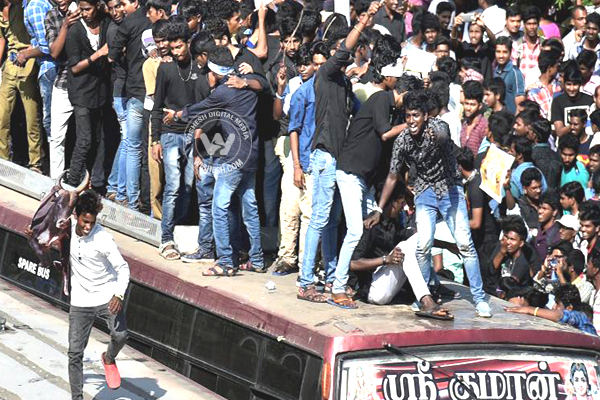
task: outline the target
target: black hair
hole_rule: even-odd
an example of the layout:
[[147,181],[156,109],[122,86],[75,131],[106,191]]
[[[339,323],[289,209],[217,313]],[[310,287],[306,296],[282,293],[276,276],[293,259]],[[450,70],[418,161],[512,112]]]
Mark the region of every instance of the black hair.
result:
[[[530,286],[514,285],[509,290],[505,291],[506,295],[505,300],[509,300],[516,297],[523,297],[528,304],[532,307],[538,307],[543,308],[548,302],[548,294],[539,291]],[[504,279],[515,279],[510,277],[506,277],[501,279],[501,284]],[[499,287],[502,289],[502,286]]]
[[220,66],[229,67],[233,67],[234,63],[233,57],[228,47],[224,46],[214,46],[210,51],[208,55],[208,59],[213,63]]
[[438,3],[438,4],[436,8],[436,14],[438,15],[444,12],[454,12],[456,8],[455,7],[453,3],[446,1],[445,1]]
[[444,56],[436,60],[436,66],[438,71],[442,71],[447,73],[450,78],[452,82],[456,81],[458,70],[458,64],[455,60],[448,56]]
[[583,253],[578,249],[573,249],[571,242],[565,242],[571,246],[572,251],[568,254],[567,259],[567,265],[572,266],[578,277],[584,271],[585,267],[585,257]]
[[305,9],[303,16],[301,21],[299,31],[300,29],[302,37],[309,37],[315,35],[316,30],[318,29],[321,23],[321,15],[317,12],[313,10]]
[[490,130],[493,138],[495,142],[499,144],[502,142],[502,138],[510,137],[511,130],[514,124],[514,118],[512,114],[506,111],[499,111],[491,114],[488,121],[488,127]]
[[[600,109],[597,109],[590,114],[589,118],[592,124],[593,124],[600,128]],[[597,154],[600,154],[600,149],[599,147]],[[590,148],[590,153],[592,152]],[[595,147],[599,145],[594,146]]]
[[500,45],[503,46],[507,47],[509,54],[512,50],[512,40],[510,37],[506,36],[502,36],[502,37],[497,38],[496,43],[496,47]]
[[484,91],[483,86],[480,82],[476,81],[466,81],[462,86],[465,100],[475,100],[480,103],[483,101]]
[[500,101],[503,105],[505,103],[506,85],[504,81],[501,77],[496,77],[489,81],[485,85],[485,90],[491,91],[494,95],[499,96]]
[[585,122],[587,122],[588,116],[586,110],[582,109],[572,109],[569,114],[569,118],[571,117],[575,117]]
[[570,380],[572,385],[574,385],[574,381],[575,373],[577,372],[581,372],[584,376],[587,386],[586,391],[589,392],[591,387],[591,383],[590,382],[588,373],[587,368],[585,364],[580,362],[576,362],[578,363],[572,363],[570,370],[569,379]]
[[[278,30],[277,21],[277,17],[275,12],[268,7],[265,18],[265,29],[267,34],[273,33]],[[253,13],[250,20],[250,25],[256,30],[258,26],[258,13]]]
[[595,13],[589,13],[586,18],[586,24],[589,23],[590,23],[594,24],[600,28],[600,15],[594,12]]
[[554,251],[555,250],[559,250],[564,256],[568,257],[574,249],[572,243],[571,243],[567,241],[561,241],[551,246],[550,247],[550,252]]
[[429,75],[430,84],[438,83],[439,82],[444,84],[447,86],[449,85],[450,81],[449,75],[442,71],[430,71],[428,77]]
[[521,216],[517,215],[508,215],[501,220],[501,225],[503,233],[513,232],[517,233],[523,241],[527,240],[528,233],[527,228]]
[[347,21],[345,16],[339,13],[333,13],[328,17],[322,25],[323,29],[323,40],[335,42],[346,37],[348,33],[349,28],[348,27]]
[[207,12],[208,16],[212,19],[220,19],[229,20],[236,13],[240,11],[239,3],[234,0],[213,0],[206,2],[207,8]]
[[554,66],[560,62],[560,53],[556,51],[550,50],[541,51],[538,57],[538,67],[541,73],[546,73],[550,67]]
[[441,81],[436,81],[431,83],[430,87],[430,91],[433,96],[437,99],[440,107],[441,108],[447,107],[449,103],[450,93],[449,87],[447,82],[439,80]]
[[596,52],[590,50],[584,49],[579,54],[576,59],[577,64],[579,65],[583,65],[587,68],[589,69],[593,69],[597,61],[598,57],[596,53]]
[[373,49],[371,60],[369,67],[373,74],[373,81],[378,84],[382,82],[386,78],[380,74],[382,68],[397,61],[400,55],[401,49],[401,44],[395,38],[390,35],[383,35],[382,37],[378,38]]
[[600,172],[597,171],[592,174],[590,181],[591,181],[592,189],[593,189],[595,193],[600,193]]
[[572,65],[571,65],[564,70],[564,75],[563,79],[565,83],[569,82],[577,84],[582,84],[583,82],[583,77],[581,73],[581,72],[576,64]]
[[522,15],[520,7],[518,5],[514,5],[512,6],[507,8],[506,11],[506,18],[518,16]]
[[464,68],[465,70],[472,69],[480,73],[482,73],[482,67],[481,60],[473,57],[464,57],[461,61],[461,68]]
[[426,11],[423,15],[421,25],[421,32],[424,34],[426,30],[431,29],[432,29],[438,32],[441,32],[441,25],[437,16],[431,13],[427,12]]
[[222,19],[216,19],[208,18],[205,23],[207,31],[211,34],[213,38],[219,40],[224,37],[231,38],[231,36],[226,22]]
[[464,170],[469,172],[474,170],[475,166],[475,158],[473,153],[468,147],[463,147],[458,150],[456,156],[457,162]]
[[313,58],[316,55],[321,55],[327,59],[331,58],[330,57],[330,53],[327,48],[326,43],[320,40],[318,40],[311,43],[311,53]]
[[440,105],[439,99],[437,99],[432,91],[429,88],[425,90],[428,97],[427,107],[428,111],[428,113],[432,113],[435,110],[441,108],[441,103]]
[[534,6],[530,6],[521,14],[522,16],[522,20],[524,23],[529,20],[534,19],[539,23],[540,20],[542,15],[540,10],[538,7]]
[[519,105],[523,110],[524,111],[534,111],[536,115],[540,118],[541,110],[540,104],[534,101],[527,99],[520,102]]
[[298,26],[299,21],[296,19],[288,18],[284,18],[279,20],[278,27],[279,25],[280,39],[282,42],[287,39],[291,37],[292,33],[296,39],[302,40],[302,33]]
[[397,82],[395,89],[399,94],[416,91],[423,91],[423,81],[411,75],[405,74],[400,77]]
[[170,31],[170,21],[162,19],[161,19],[157,21],[152,25],[152,34],[153,38],[167,39],[169,37]]
[[581,297],[579,291],[575,285],[569,284],[559,285],[554,294],[556,302],[560,302],[566,307],[571,306],[574,308],[578,308],[581,303]]
[[525,162],[532,162],[532,157],[533,143],[528,139],[526,137],[514,136],[513,141],[515,152],[522,155]]
[[215,45],[214,40],[210,34],[210,33],[205,30],[202,30],[195,35],[191,42],[190,46],[190,50],[193,57],[197,57],[203,53],[208,53]]
[[246,18],[254,13],[254,1],[252,0],[242,0],[240,4],[240,16],[242,20],[245,20]]
[[579,212],[578,216],[580,222],[586,221],[590,221],[596,226],[600,226],[600,210],[598,206],[595,202],[591,201],[580,202]]
[[542,48],[546,47],[550,47],[550,50],[559,53],[559,54],[564,52],[564,46],[560,39],[552,37],[544,40],[541,45]]
[[363,13],[367,13],[369,6],[370,8],[370,2],[367,0],[359,0],[354,2],[354,9],[357,15],[358,16],[359,16]]
[[188,25],[186,20],[183,16],[179,15],[173,15],[169,20],[169,26],[168,41],[182,40],[184,42],[189,42],[192,33]]
[[153,8],[157,10],[163,10],[168,17],[171,13],[172,0],[147,0],[146,3],[145,7],[148,8]]
[[542,182],[542,175],[540,171],[536,168],[535,167],[532,167],[528,168],[522,173],[520,178],[520,182],[523,187],[529,187],[532,183],[533,181]]
[[81,216],[82,214],[86,214],[97,215],[102,209],[102,199],[99,194],[93,190],[89,189],[82,192],[78,197],[76,205],[75,210],[77,216]]
[[429,113],[428,105],[429,101],[429,97],[427,93],[423,90],[415,90],[413,91],[409,91],[404,97],[403,101],[405,110],[418,110],[424,113]]
[[571,149],[575,151],[575,154],[578,154],[580,144],[579,140],[576,136],[571,133],[567,133],[569,134],[564,135],[559,139],[559,143],[558,147],[559,151],[561,151],[566,148],[567,148]]
[[200,0],[183,0],[179,2],[178,9],[178,13],[184,16],[188,21],[191,17],[200,16],[203,20],[206,13],[206,6],[204,2]]
[[569,182],[563,185],[560,189],[560,194],[570,198],[574,198],[579,205],[584,201],[585,197],[585,193],[584,189],[580,183],[573,181],[574,182]]
[[555,189],[548,189],[546,192],[542,193],[539,200],[540,204],[547,204],[554,210],[560,210],[561,205],[560,204],[560,197],[558,193]]
[[[434,46],[434,48],[436,48],[441,45],[447,45],[450,49],[452,45],[450,39],[442,35],[438,35],[438,36],[435,41]],[[441,3],[439,4],[443,4],[445,3]]]
[[520,118],[526,126],[529,126],[540,119],[540,117],[539,113],[531,110],[523,110],[517,114],[516,118]]
[[550,122],[546,119],[539,119],[530,124],[533,133],[537,136],[537,142],[541,144],[547,143],[549,139],[552,132],[552,126]]
[[309,43],[306,43],[301,45],[296,55],[296,66],[309,65],[313,64],[312,63],[312,56],[311,47]]

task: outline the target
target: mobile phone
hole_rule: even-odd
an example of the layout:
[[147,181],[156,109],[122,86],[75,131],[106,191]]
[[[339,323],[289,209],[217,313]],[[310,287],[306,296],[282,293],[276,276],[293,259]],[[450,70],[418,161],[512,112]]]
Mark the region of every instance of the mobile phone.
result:
[[475,14],[474,12],[469,12],[471,13],[464,13],[460,15],[464,23],[472,22],[474,20]]
[[73,13],[77,10],[78,7],[76,2],[74,1],[72,1],[69,6],[68,8],[68,12]]
[[17,55],[17,54],[13,52],[9,54],[9,60],[14,63],[16,61]]

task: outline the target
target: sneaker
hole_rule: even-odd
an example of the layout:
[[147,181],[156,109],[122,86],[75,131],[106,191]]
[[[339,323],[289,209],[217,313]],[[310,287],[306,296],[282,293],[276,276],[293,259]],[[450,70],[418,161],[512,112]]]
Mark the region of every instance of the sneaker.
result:
[[435,292],[440,296],[443,298],[453,300],[459,299],[461,298],[461,294],[459,292],[452,290],[445,286],[441,284],[439,284],[436,289]]
[[477,316],[484,318],[490,318],[492,317],[492,313],[490,307],[488,303],[484,301],[480,302],[476,305],[476,310]]
[[181,260],[186,263],[196,263],[206,261],[214,261],[215,257],[213,252],[212,251],[208,252],[200,249],[192,253],[186,254],[181,256]]
[[105,364],[105,357],[106,353],[102,353],[101,358],[102,363],[104,367],[106,381],[109,388],[114,390],[119,388],[121,384],[121,378],[116,363],[112,364]]

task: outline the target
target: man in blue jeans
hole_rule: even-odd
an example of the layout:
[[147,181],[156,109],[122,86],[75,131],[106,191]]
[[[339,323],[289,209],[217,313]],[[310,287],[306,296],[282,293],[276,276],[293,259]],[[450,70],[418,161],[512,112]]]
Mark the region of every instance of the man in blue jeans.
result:
[[403,164],[415,164],[417,173],[414,185],[418,241],[417,250],[417,260],[426,282],[430,281],[433,270],[431,251],[434,239],[437,216],[441,214],[453,235],[464,262],[478,317],[492,317],[490,308],[485,298],[478,258],[471,235],[468,213],[456,158],[453,153],[448,125],[443,121],[428,117],[428,94],[424,91],[414,91],[405,95],[404,103],[407,127],[397,138],[394,144],[389,173],[378,204],[379,208],[364,222],[367,230],[381,221],[381,211],[386,205],[399,178]]
[[[318,244],[320,239],[327,283],[332,283],[335,269],[337,265],[337,218],[340,210],[339,198],[336,194],[336,160],[342,153],[349,116],[354,110],[350,110],[353,96],[351,86],[342,69],[351,63],[350,55],[353,51],[363,30],[370,24],[373,16],[381,6],[381,2],[373,2],[366,13],[352,29],[336,50],[334,55],[323,64],[315,75],[315,119],[316,127],[313,140],[309,171],[313,180],[312,213],[306,236],[298,299],[314,302],[327,302],[327,297],[317,291],[314,285],[314,268]],[[354,304],[351,298],[346,295],[345,288],[338,288],[333,291],[333,299],[337,305],[346,306]],[[337,44],[334,39],[331,49],[335,49]]]
[[256,90],[262,87],[254,75],[230,76],[234,71],[234,60],[229,48],[222,46],[217,46],[208,53],[209,79],[219,83],[208,98],[199,103],[187,106],[182,111],[174,112],[167,110],[168,118],[172,115],[176,119],[202,121],[217,115],[223,132],[210,141],[202,131],[199,145],[210,149],[209,153],[219,148],[219,160],[211,165],[208,158],[200,161],[198,168],[205,171],[211,171],[215,180],[213,198],[213,229],[216,248],[217,261],[214,266],[203,272],[204,276],[234,276],[238,269],[238,249],[232,246],[229,213],[235,195],[241,199],[243,220],[247,230],[250,241],[249,262],[239,268],[247,271],[266,272],[261,244],[260,223],[255,192],[256,171],[258,164],[258,139],[256,129],[256,113],[257,97]]

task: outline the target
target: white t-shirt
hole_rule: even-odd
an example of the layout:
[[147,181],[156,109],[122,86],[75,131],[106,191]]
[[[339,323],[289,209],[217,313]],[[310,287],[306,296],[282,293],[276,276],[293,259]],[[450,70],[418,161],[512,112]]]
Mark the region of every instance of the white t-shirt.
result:
[[93,34],[86,24],[82,18],[81,22],[86,30],[87,36],[91,46],[94,51],[97,51],[99,46],[99,34]]
[[453,142],[459,147],[461,147],[460,134],[462,126],[461,121],[457,114],[452,112],[448,112],[439,117],[440,119],[446,122],[449,126],[450,132],[450,136]]

